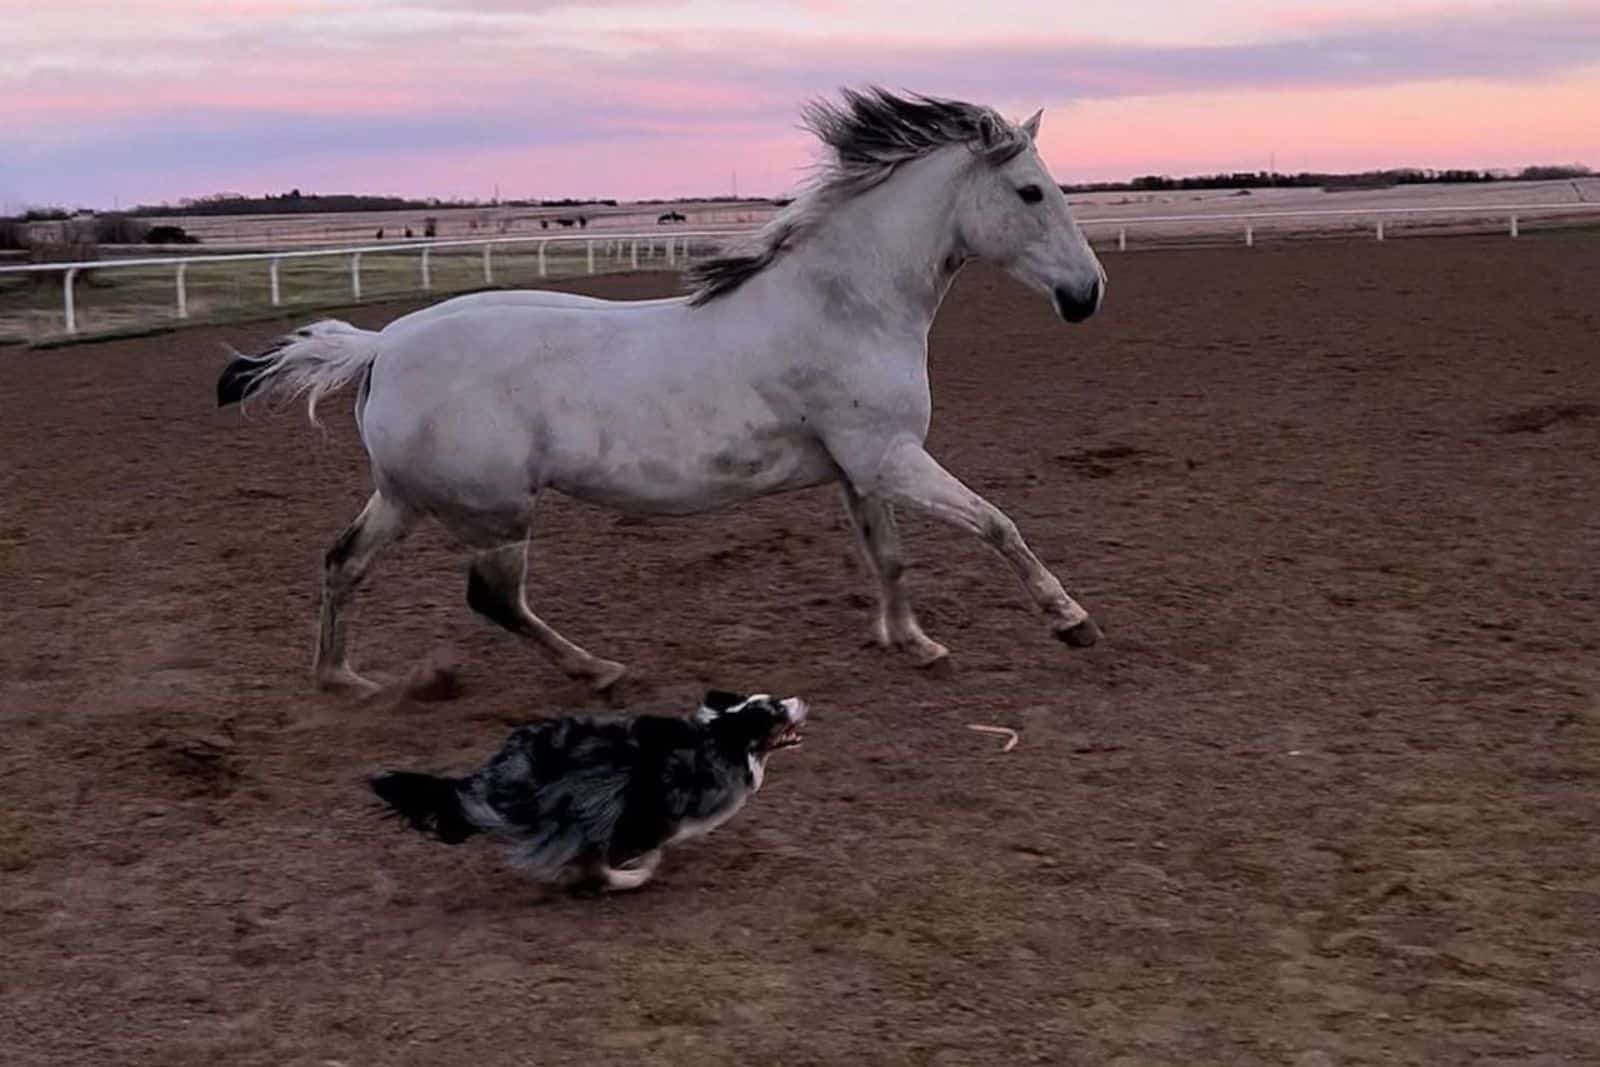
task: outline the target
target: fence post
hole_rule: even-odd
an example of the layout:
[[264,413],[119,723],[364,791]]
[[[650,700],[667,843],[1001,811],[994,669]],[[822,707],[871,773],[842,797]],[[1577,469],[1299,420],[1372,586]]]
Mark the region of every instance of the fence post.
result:
[[1518,216],[1514,214],[1510,216],[1509,227],[1509,236],[1514,239],[1519,237],[1520,233],[1519,220]]
[[353,252],[351,258],[351,281],[353,298],[358,301],[361,299],[361,287],[360,270],[361,252]]
[[64,304],[65,326],[67,334],[77,334],[74,287],[75,279],[78,272],[78,268],[70,268],[65,271],[64,278]]
[[186,276],[187,262],[179,262],[176,269],[176,310],[178,319],[187,319],[188,315],[186,284]]
[[1119,251],[1126,251],[1127,245],[1127,232],[1126,227],[1119,227],[1117,247]]
[[421,252],[421,283],[424,291],[431,291],[431,279],[430,260],[431,248],[425,246]]
[[1376,221],[1376,240],[1380,242],[1385,241],[1385,221],[1381,218]]
[[631,249],[630,256],[631,268],[637,270],[639,263],[639,243],[637,239],[631,241]]
[[586,249],[587,271],[591,275],[595,273],[595,257],[594,259],[595,244],[593,239],[589,239],[586,243]]
[[548,242],[542,240],[538,246],[538,275],[542,278],[547,276],[546,246]]
[[666,261],[669,267],[675,264],[675,238],[670,236],[666,239],[665,253]]
[[1254,237],[1253,224],[1246,223],[1245,232],[1245,245],[1248,247],[1254,247]]
[[486,242],[483,247],[483,268],[484,280],[486,284],[492,284],[493,281],[491,259],[492,245]]
[[271,305],[276,308],[281,302],[280,277],[280,262],[279,258],[273,258],[269,264],[270,288]]

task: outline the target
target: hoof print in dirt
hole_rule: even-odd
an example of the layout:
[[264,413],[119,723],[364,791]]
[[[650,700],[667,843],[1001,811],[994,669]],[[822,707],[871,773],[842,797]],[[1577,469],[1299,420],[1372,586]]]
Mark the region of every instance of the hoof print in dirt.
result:
[[460,670],[460,658],[450,653],[436,652],[412,670],[402,682],[401,693],[405,699],[426,703],[451,701],[461,695]]
[[1492,418],[1489,423],[1495,432],[1504,434],[1541,432],[1561,422],[1600,415],[1600,406],[1593,403],[1570,403],[1538,405]]
[[1083,477],[1096,478],[1107,477],[1117,472],[1119,464],[1156,453],[1122,444],[1115,444],[1103,447],[1080,449],[1057,455],[1057,460]]
[[184,796],[225,796],[234,790],[243,774],[241,761],[235,752],[232,741],[219,736],[192,736],[188,737],[160,737],[147,746],[156,768],[180,784]]

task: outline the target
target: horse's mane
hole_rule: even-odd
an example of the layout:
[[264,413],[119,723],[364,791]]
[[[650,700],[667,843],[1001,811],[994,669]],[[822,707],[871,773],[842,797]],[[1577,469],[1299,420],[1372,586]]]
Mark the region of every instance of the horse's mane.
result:
[[962,144],[992,163],[1004,163],[1028,148],[1029,136],[988,107],[918,94],[896,95],[877,86],[861,91],[844,89],[841,104],[816,99],[802,110],[802,122],[825,146],[826,154],[800,195],[762,229],[749,249],[702,262],[688,269],[687,278],[693,290],[689,303],[698,307],[737,288],[813,229],[830,208],[863,193],[888,179],[901,164],[921,158],[947,145]]

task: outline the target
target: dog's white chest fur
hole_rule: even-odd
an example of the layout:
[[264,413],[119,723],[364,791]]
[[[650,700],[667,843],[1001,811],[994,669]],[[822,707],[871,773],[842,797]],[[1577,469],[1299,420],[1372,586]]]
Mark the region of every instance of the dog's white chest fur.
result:
[[707,834],[735,816],[755,792],[759,790],[764,780],[765,760],[752,753],[747,756],[751,780],[750,787],[735,801],[713,816],[703,819],[688,819],[683,821],[672,836],[663,844],[668,845],[679,843],[691,838]]

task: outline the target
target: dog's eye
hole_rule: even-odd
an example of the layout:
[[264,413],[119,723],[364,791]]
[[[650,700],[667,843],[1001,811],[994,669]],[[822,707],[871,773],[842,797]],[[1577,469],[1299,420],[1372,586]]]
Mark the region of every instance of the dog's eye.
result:
[[1017,189],[1018,196],[1026,203],[1033,204],[1040,202],[1043,196],[1042,191],[1039,186],[1030,184]]

